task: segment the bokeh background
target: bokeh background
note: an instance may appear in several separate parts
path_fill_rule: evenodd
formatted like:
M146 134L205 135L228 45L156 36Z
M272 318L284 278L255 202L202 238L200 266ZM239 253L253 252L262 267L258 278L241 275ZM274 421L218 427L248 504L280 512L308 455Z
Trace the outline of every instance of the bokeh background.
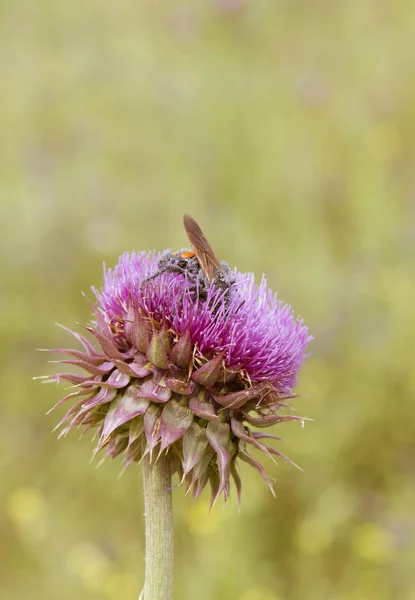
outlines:
M0 128L1 362L0 599L5 600L136 600L143 581L143 510L139 468L131 468L119 479L121 462L107 463L97 470L90 462L91 437L57 440L51 430L65 409L44 416L63 391L31 379L55 370L35 348L64 347L73 343L54 321L70 326L90 320L90 308L80 293L101 284L103 260L111 267L124 250L186 246L181 215L189 211L201 224L218 255L241 270L267 274L269 284L304 318L315 338L300 378L297 412L315 420L305 426L284 423L277 432L288 440L282 449L303 466L304 474L285 464L266 466L276 481L277 499L273 499L260 477L248 467L243 470L245 487L241 514L234 499L210 513L208 493L193 505L180 488L174 492L176 549L175 598L185 600L415 600L415 423L414 419L415 255L415 122L414 5L409 0L384 1L184 0L161 4L146 0L87 0L79 2L4 0L0 1Z

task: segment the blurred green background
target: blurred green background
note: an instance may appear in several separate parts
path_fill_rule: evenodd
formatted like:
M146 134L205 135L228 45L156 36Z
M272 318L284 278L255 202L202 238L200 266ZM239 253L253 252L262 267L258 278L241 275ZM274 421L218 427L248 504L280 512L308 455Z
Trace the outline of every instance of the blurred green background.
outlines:
M415 422L413 417L415 312L415 122L414 3L405 0L385 1L182 0L160 4L145 0L88 0L80 2L4 0L0 1L0 113L1 375L0 598L19 600L135 600L143 583L143 511L139 468L131 468L118 480L122 464L116 460L97 469L90 463L91 437L73 434L60 441L50 432L65 410L44 416L63 391L31 379L55 370L35 348L72 346L72 339L54 324L55 320L70 326L90 320L90 308L80 293L102 283L102 261L111 267L122 251L186 246L181 215L189 211L201 224L218 255L241 270L267 274L269 284L304 318L315 338L300 378L298 412L315 420L304 427L288 423L275 429L288 440L282 449L304 468L304 474L287 465L267 465L268 474L276 478L276 501L256 472L242 466L245 490L239 515L235 497L209 514L207 493L194 505L181 489L174 490L176 550L175 598L186 600L415 600Z

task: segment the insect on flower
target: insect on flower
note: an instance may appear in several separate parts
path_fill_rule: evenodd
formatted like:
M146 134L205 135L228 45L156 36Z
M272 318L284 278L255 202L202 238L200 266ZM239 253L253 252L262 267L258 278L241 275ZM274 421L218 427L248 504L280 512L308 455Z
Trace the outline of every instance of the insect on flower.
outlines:
M95 290L94 319L86 328L95 343L76 332L72 332L84 349L55 349L54 352L69 355L60 362L81 367L83 374L65 372L47 377L48 381L66 381L76 387L56 404L73 403L60 422L63 436L73 428L96 429L98 439L95 453L102 450L105 457L124 456L125 464L139 463L148 454L156 460L164 453L170 456L172 474L177 473L180 480L196 499L210 483L212 504L222 495L227 499L232 479L240 498L242 483L237 469L241 461L250 465L261 475L272 491L273 486L261 463L249 450L253 448L269 458L276 456L291 462L281 451L267 442L275 436L260 429L288 421L304 421L302 417L291 414L289 404L310 336L306 326L268 287L264 276L257 286L253 274L240 272L218 259L196 221L186 214L183 223L192 248L177 251L124 253L114 267L105 271L102 290Z
M213 282L214 286L224 292L225 303L229 300L230 290L235 281L231 274L229 266L225 261L220 262L197 222L190 215L184 214L184 227L193 250L184 249L167 253L159 260L156 272L142 282L141 286L166 272L178 273L186 277L190 284L190 288L199 298L206 300L210 284Z

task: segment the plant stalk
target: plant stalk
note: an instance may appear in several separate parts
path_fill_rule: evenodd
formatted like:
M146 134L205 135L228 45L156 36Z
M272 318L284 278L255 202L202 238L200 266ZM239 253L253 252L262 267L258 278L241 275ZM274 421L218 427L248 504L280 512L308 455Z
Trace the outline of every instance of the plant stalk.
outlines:
M172 509L171 470L170 455L162 454L157 461L150 462L150 455L145 456L142 461L143 481L144 485L145 531L146 544L145 551L145 580L143 592L140 597L144 600L171 600L173 591L173 530Z

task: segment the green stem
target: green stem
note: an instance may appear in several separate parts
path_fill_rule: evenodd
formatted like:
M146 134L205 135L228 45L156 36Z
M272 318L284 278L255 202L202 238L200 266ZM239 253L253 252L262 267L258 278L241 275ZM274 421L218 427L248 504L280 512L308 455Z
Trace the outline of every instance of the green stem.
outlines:
M172 510L171 473L170 455L162 454L157 461L150 462L149 454L142 461L144 489L145 521L146 551L145 549L145 584L141 597L145 600L171 600L173 587L173 533Z

